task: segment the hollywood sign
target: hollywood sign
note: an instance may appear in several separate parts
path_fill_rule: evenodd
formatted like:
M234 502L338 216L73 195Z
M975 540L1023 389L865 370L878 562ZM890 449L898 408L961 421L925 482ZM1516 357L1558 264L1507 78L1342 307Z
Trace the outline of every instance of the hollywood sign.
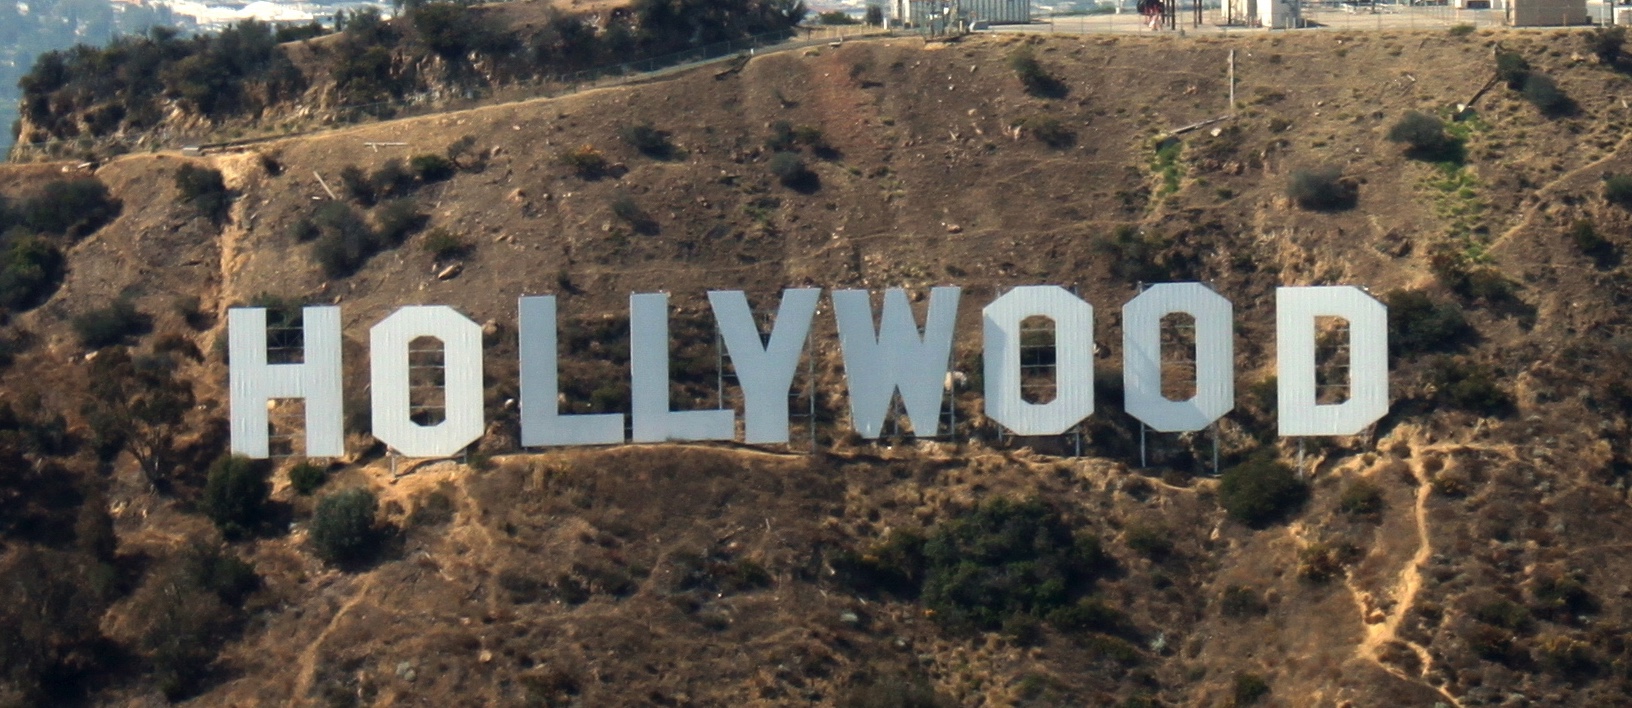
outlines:
M1383 416L1388 409L1387 308L1356 287L1278 287L1276 313L1279 433L1284 436L1353 435ZM667 294L630 295L631 406L628 439L624 413L562 415L559 404L557 304L553 295L519 298L520 442L525 447L735 439L735 409L671 411ZM481 326L446 305L400 308L370 329L371 434L409 458L455 455L485 433ZM1017 436L1062 434L1094 413L1094 307L1057 285L1014 288L983 307L984 414ZM1201 431L1234 407L1233 306L1227 299L1200 283L1165 283L1148 288L1123 306L1125 411L1156 431ZM850 420L862 438L879 438L897 392L913 430L938 430L960 298L958 287L935 287L921 329L903 289L886 290L878 322L867 290L838 290L831 293L849 395ZM304 399L305 455L325 458L344 454L340 307L305 307L303 363L268 364L266 310L236 307L228 312L232 451L254 458L269 457L268 402L274 399ZM789 394L819 301L819 289L785 289L769 337L763 336L742 291L709 291L708 299L743 394L743 441L759 445L789 441ZM432 426L411 420L409 343L420 337L435 337L443 345L445 419ZM1195 321L1195 394L1187 400L1170 400L1161 393L1161 320L1174 313L1188 314ZM1021 395L1021 322L1036 316L1054 322L1055 397L1047 403L1030 403ZM1341 318L1349 324L1348 400L1320 405L1316 395L1316 325L1319 317Z

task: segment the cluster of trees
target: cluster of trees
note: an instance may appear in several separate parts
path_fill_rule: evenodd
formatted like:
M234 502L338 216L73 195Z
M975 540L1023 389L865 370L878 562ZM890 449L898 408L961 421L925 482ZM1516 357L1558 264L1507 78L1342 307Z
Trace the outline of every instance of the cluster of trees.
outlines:
M17 108L21 95L17 83L29 70L37 56L53 50L63 50L81 43L105 44L121 33L140 33L155 25L170 25L177 19L166 5L128 5L115 12L113 4L99 0L34 0L27 3L25 13L20 3L0 2L0 127L9 127L10 131L0 132L0 155L4 155L19 129Z
M101 49L90 44L42 54L21 81L23 114L35 129L23 141L105 136L156 126L173 103L208 118L253 117L266 108L301 94L318 78L309 71L326 72L333 81L338 103L354 106L387 102L443 82L466 86L572 72L598 66L646 59L751 36L791 32L807 11L800 0L640 0L599 26L580 16L557 11L542 26L524 33L502 25L493 10L452 2L410 3L401 17L388 20L369 8L338 19L342 36L318 54L324 64L301 71L278 43L311 38L323 30L316 25L275 31L265 23L245 21L216 34L183 38L172 29L154 28L145 34L117 37ZM440 65L438 75L424 75L421 67ZM429 57L441 60L431 65L419 60Z
M169 28L154 28L144 35L121 36L102 48L86 45L43 54L18 84L23 91L22 114L39 132L20 137L25 141L111 135L124 130L142 130L157 125L165 115L165 102L173 101L199 114L213 118L255 112L299 94L307 86L305 77L278 47L276 33L265 23L246 21L215 34L183 38Z

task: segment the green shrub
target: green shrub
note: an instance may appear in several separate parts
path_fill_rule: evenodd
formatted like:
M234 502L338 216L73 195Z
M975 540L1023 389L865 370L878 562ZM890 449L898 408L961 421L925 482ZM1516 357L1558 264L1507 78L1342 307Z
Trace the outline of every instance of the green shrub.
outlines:
M581 178L588 180L598 179L606 175L610 166L603 154L593 146L586 144L559 154L558 161L572 169L575 174Z
M1023 47L1010 55L1010 66L1015 72L1026 92L1036 96L1050 98L1063 98L1068 92L1068 87L1061 81L1049 73L1037 60L1029 47Z
M646 156L661 160L673 159L678 156L678 149L673 145L667 132L657 129L648 122L635 125L627 126L620 130L620 136L624 142Z
M1237 585L1232 585L1225 588L1220 601L1221 612L1224 616L1238 619L1250 617L1261 616L1268 612L1268 607L1259 593L1250 588Z
M441 227L430 231L427 235L423 246L425 251L430 254L438 261L448 261L467 257L474 249L474 245L456 236L451 232Z
M185 575L195 587L214 594L230 606L236 606L261 586L261 579L255 571L254 566L232 553L230 549L204 543L195 542L181 556L181 564Z
M121 208L119 202L111 197L105 185L93 176L49 182L39 195L27 201L22 207L23 222L35 231L79 237L93 232L116 216Z
M375 209L373 215L375 223L375 234L378 246L382 249L400 245L411 235L424 226L428 218L419 208L413 199L404 197L385 202Z
M309 495L322 486L327 479L327 473L322 467L306 462L302 462L290 469L288 475L291 487L298 494L304 496Z
M1286 193L1297 205L1305 209L1317 211L1336 211L1353 208L1357 201L1357 189L1348 181L1344 179L1339 168L1328 166L1294 170L1290 174Z
M336 202L326 202L317 209L312 220L319 234L313 249L314 257L330 278L342 278L350 275L363 265L379 248L378 240L354 208L348 205Z
M1265 679L1260 675L1249 672L1242 672L1235 675L1232 694L1235 706L1245 706L1254 704L1269 694L1271 690Z
M952 708L958 705L956 701L938 691L925 679L916 677L897 676L865 681L850 687L839 694L836 701L839 708Z
M1275 450L1267 447L1260 450L1241 463L1224 471L1218 490L1219 500L1231 517L1253 526L1260 526L1283 517L1297 507L1307 498L1308 490L1292 468L1280 461Z
M1448 31L1451 36L1457 38L1465 38L1472 34L1476 29L1475 25L1463 23L1452 26Z
M812 184L816 179L816 175L807 168L796 152L777 152L771 156L768 165L771 172L784 186L801 191L812 189Z
M1628 209L1632 209L1632 175L1622 174L1608 174L1604 180L1604 198L1609 202Z
M1345 543L1333 544L1317 542L1304 547L1299 554L1298 577L1302 580L1317 584L1326 582L1336 577L1344 572L1344 567L1358 560L1362 555L1357 547Z
M230 206L230 197L221 172L211 168L185 164L176 171L175 182L184 202L191 205L215 224L219 224L226 219Z
M1573 101L1562 91L1551 77L1545 75L1532 73L1525 80L1522 91L1524 98L1548 115L1562 115L1571 112L1574 106Z
M863 552L845 552L832 563L840 582L862 594L885 593L908 599L915 598L921 593L925 567L924 549L925 539L922 535L911 531L897 529L892 531L886 541L869 547Z
M340 180L344 193L366 207L372 206L377 200L376 191L366 172L356 165L347 165L340 171Z
M1134 524L1127 529L1125 538L1128 547L1139 553L1154 560L1161 560L1172 553L1174 545L1171 538L1172 532L1167 526L1160 524Z
M617 218L627 223L638 232L650 234L657 232L657 223L631 196L625 193L619 193L612 201L610 205L611 210Z
M1589 219L1580 219L1573 222L1567 234L1570 240L1583 255L1591 259L1600 267L1606 268L1611 267L1617 262L1619 254L1616 246L1613 242L1599 234L1593 221Z
M1461 347L1473 338L1474 332L1468 323L1460 306L1453 302L1441 302L1418 290L1392 290L1383 297L1388 309L1390 349L1397 355L1406 356L1435 351L1450 351Z
M0 307L14 312L30 309L46 301L61 282L65 272L65 259L59 248L48 240L31 236L16 239L6 248L3 266L0 266Z
M1059 149L1069 148L1075 143L1076 137L1075 133L1060 120L1051 116L1037 115L1026 118L1019 124L1022 129L1028 132L1039 141L1052 148Z
M1464 357L1441 356L1430 362L1426 372L1426 381L1433 391L1435 400L1478 414L1499 416L1510 412L1513 406L1513 399L1497 383L1500 379L1488 366Z
M1341 512L1352 515L1363 516L1376 515L1382 511L1384 502L1382 488L1370 481L1362 479L1349 484L1343 491L1340 497L1338 507Z
M1408 156L1414 159L1438 162L1462 162L1464 158L1462 142L1445 133L1445 125L1436 117L1416 111L1409 111L1391 127L1387 136L1390 141L1406 144Z
M230 454L217 459L210 467L203 496L204 511L228 538L235 538L247 535L260 526L265 514L270 493L269 466L264 462Z
M90 311L74 317L70 323L82 345L92 349L99 349L121 343L132 337L139 336L151 331L152 322L149 316L139 311L129 299L120 297L104 308Z
M377 501L373 493L363 488L353 488L326 496L319 501L310 524L310 536L320 557L332 563L343 564L365 561L377 550L381 535L376 523Z
M412 193L416 185L414 173L399 159L390 159L383 164L369 178L375 197L380 200L402 197Z
M1017 614L1046 619L1053 612L1069 608L1085 596L1094 577L1107 560L1095 536L1075 534L1058 512L1039 501L1013 502L1000 498L937 527L924 544L925 573L923 602L943 625L956 629L991 630L1000 629L1008 618Z
M860 24L860 22L843 11L832 11L828 12L823 12L819 14L820 23L824 25L834 26L853 25Z
M437 182L452 178L456 172L456 167L451 159L436 154L424 154L411 157L409 165L415 175L423 182Z
M1114 275L1127 282L1156 282L1182 280L1181 271L1166 262L1166 244L1158 235L1145 233L1133 225L1122 225L1113 230L1110 236L1096 240L1093 247L1096 252L1100 253Z

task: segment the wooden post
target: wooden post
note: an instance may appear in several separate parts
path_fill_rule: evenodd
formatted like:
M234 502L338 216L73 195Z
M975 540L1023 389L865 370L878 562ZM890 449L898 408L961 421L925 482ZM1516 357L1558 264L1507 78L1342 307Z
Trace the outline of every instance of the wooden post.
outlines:
M1233 115L1236 109L1235 92L1235 51L1232 47L1229 54L1228 69L1229 93L1229 113Z
M313 174L319 183L333 201L339 201L338 197L326 183L318 172L314 169Z

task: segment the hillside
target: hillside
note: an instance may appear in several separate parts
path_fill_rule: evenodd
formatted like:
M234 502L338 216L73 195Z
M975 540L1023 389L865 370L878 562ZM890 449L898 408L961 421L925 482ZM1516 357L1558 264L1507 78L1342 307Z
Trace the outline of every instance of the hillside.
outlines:
M1302 34L1216 37L895 39L850 42L701 68L652 83L349 128L200 158L135 153L86 168L60 163L0 166L11 231L0 293L9 308L0 436L5 576L1 654L7 704L210 705L1125 705L1424 706L1625 704L1632 693L1631 519L1625 493L1632 398L1621 375L1632 229L1627 68L1585 32ZM849 434L840 350L825 294L811 336L817 440L764 449L732 444L517 450L515 297L555 293L562 309L562 390L578 412L628 410L628 293L670 292L677 408L741 402L734 384L721 394L705 291L739 288L765 308L782 288L964 287L953 367L973 378L980 370L980 308L1005 287L1042 283L1070 286L1096 307L1098 405L1076 458L1072 441L1003 439L982 413L976 384L957 388L957 434L945 441L895 434L874 445ZM246 304L338 303L347 340L348 454L319 475L279 460L267 505L233 506L254 466L218 461L226 447L225 308ZM1365 435L1299 442L1274 436L1274 287L1361 284L1391 306L1391 413ZM1142 282L1205 281L1235 304L1238 406L1219 426L1222 479L1212 477L1212 437L1149 434L1150 466L1139 467L1139 425L1121 410L1121 308ZM393 461L366 436L368 327L408 304L449 304L484 327L488 433L468 460ZM378 498L376 547L337 557L316 507L354 488ZM1387 136L1411 110L1446 118L1493 77L1501 51L1507 79L1413 153ZM81 188L72 201L44 185L62 177L95 177L109 200ZM1235 50L1235 117L1169 138L1167 131L1229 114L1226 63Z

